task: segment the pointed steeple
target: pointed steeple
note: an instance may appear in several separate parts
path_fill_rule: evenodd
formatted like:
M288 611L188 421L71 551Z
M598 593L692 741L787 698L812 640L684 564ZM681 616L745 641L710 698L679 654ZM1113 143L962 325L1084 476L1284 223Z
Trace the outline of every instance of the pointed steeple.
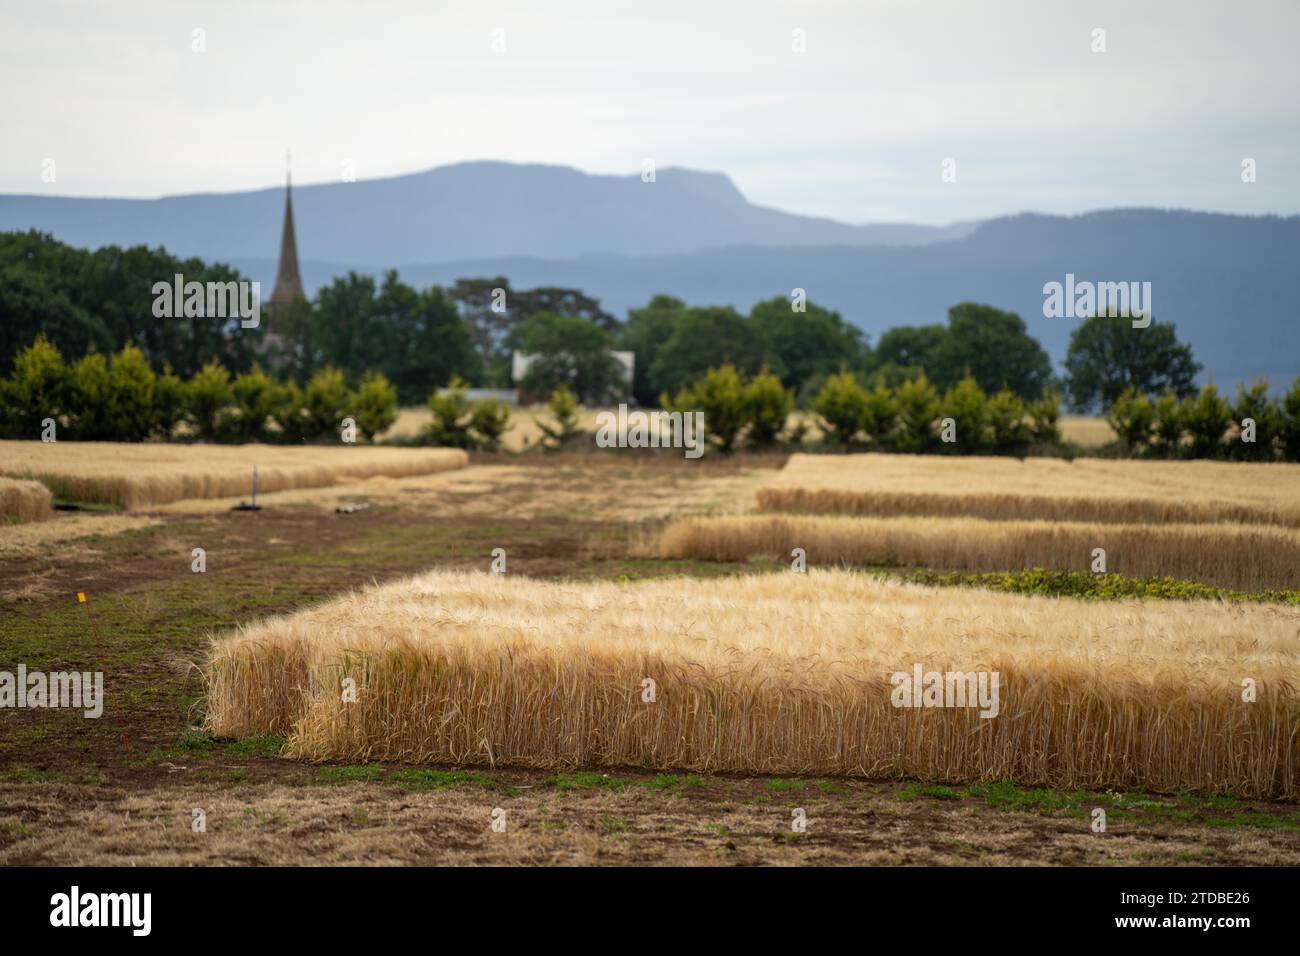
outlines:
M280 308L287 306L296 301L306 300L300 276L296 247L296 237L293 216L290 172L286 169L286 201L277 277L269 304L272 316Z

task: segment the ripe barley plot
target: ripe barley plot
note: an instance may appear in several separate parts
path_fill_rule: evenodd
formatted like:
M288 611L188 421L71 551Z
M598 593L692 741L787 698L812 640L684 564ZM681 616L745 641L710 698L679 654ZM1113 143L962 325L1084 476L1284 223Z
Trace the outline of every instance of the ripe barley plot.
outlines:
M1115 523L1181 523L1226 522L1300 527L1300 465L1214 462L1031 458L890 455L874 454L838 456L794 454L784 469L756 493L760 511L871 516L959 516L1003 520L1089 521Z
M209 445L2 441L0 445L0 473L39 480L60 497L74 501L116 504L129 510L186 499L247 496L252 468L257 465L259 493L327 486L343 480L380 476L401 477L428 474L467 466L468 454L458 449L406 449L368 446L341 446Z
M52 517L52 496L49 490L39 482L30 480L17 480L0 477L0 524L4 521L28 522L45 520Z
M966 571L1008 571L1032 568L1090 571L1094 548L1105 549L1108 571L1135 577L1171 577L1243 591L1300 589L1300 529L1223 523L1147 525L1091 522L997 521L958 517L862 517L765 514L678 519L660 534L656 551L659 558L740 561L759 556L788 561L793 548L802 548L813 565L903 566Z
M215 642L209 664L208 725L218 736L288 735L288 754L306 759L389 760L559 768L588 766L825 775L904 776L938 781L1011 780L1027 785L1217 791L1252 796L1296 796L1300 758L1300 703L1294 683L1300 644L1300 611L1278 606L1164 602L1096 604L898 584L847 571L815 571L713 582L676 579L635 583L553 583L481 573L436 572L361 592L294 615L255 624ZM892 676L920 664L926 671L999 673L1001 706L991 719L968 707L895 707ZM646 678L654 681L654 700L643 699ZM1243 699L1243 680L1256 690L1253 702Z

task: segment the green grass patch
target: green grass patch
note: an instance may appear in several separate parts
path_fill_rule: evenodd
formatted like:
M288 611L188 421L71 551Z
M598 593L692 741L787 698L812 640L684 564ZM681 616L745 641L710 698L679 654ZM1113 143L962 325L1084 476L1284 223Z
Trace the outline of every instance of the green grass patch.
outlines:
M1094 808L1104 808L1109 822L1135 821L1148 823L1157 822L1218 828L1237 828L1300 831L1300 812L1289 806L1275 811L1244 807L1240 799L1226 795L1181 794L1169 797L1151 797L1110 792L1078 791L1069 792L1038 788L1024 788L1009 782L971 785L965 792L968 796L983 799L991 808L1047 816L1065 816L1088 817Z
M1002 592L1091 600L1162 599L1173 600L1209 600L1233 603L1276 603L1300 606L1300 591L1291 590L1237 591L1171 578L1135 578L1113 573L1097 575L1082 571L1054 571L1037 568L1028 570L1001 572L944 572L922 569L904 573L904 579L913 583L947 587L972 587Z
M183 733L178 744L177 749L182 752L200 754L212 753L216 747L216 740L210 732L191 728Z
M596 828L601 832L610 835L625 833L631 830L631 824L626 820L614 817L608 813L602 813L600 820Z
M708 789L714 785L714 781L697 775L660 775L648 780L635 781L638 785L651 790L662 791L680 792L693 789Z
M1219 828L1244 828L1274 830L1300 831L1300 813L1270 813L1249 811L1221 815L1201 816L1196 818L1195 822L1207 826Z
M165 761L192 760L214 756L218 751L218 742L209 731L190 728L180 734L176 744L166 747L152 749L144 759L147 764L155 765Z
M61 783L67 782L69 778L58 772L19 767L7 772L7 777L15 783L28 784Z
M384 772L382 767L371 765L362 766L323 767L319 770L316 778L317 782L332 784L336 783L369 782L376 781L382 778Z
M560 774L546 778L539 783L543 786L552 787L561 791L602 790L619 790L635 785L636 781L630 779L589 772L579 772L570 774Z
M235 741L226 746L226 753L231 756L242 757L273 757L279 755L287 742L286 738L277 736L258 736Z
M1060 812L1081 809L1080 796L1053 790L1021 787L1013 783L1001 781L992 783L972 785L966 791L970 796L984 799L989 806L996 809L1044 815L1049 815Z
M914 785L902 788L896 795L896 799L904 801L911 801L921 797L939 800L949 800L954 801L963 799L967 794L946 786L928 785Z
M679 795L689 790L710 788L716 784L714 780L696 775L682 775L662 774L646 779L638 779L613 776L591 772L576 772L551 776L540 781L539 785L562 791L618 791L636 787L655 792Z
M498 790L503 789L498 781L486 775L474 772L458 771L420 770L406 769L395 771L388 776L388 780L418 790L444 790L462 786L476 785L485 790Z
M640 782L646 789L665 791L677 789L681 786L681 778L674 775L660 775L648 780Z

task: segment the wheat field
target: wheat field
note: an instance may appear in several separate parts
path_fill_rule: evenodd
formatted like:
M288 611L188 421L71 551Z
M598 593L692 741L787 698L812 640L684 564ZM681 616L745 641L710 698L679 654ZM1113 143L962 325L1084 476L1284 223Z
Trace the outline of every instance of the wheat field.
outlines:
M794 454L784 469L756 493L761 511L872 516L926 515L976 517L999 520L1026 519L1128 523L1232 522L1300 527L1300 465L1196 461L1137 461L1133 460L975 457L867 454L840 456Z
M157 444L0 441L0 474L36 480L50 488L58 497L81 502L111 503L129 510L191 498L216 498L249 495L253 468L258 467L258 493L328 486L338 482L379 476L400 477L431 474L468 465L467 453L454 449L407 449L365 446L313 446Z
M49 490L39 482L30 480L16 480L0 476L0 519L22 522L31 522L45 520L53 516L52 505L52 496Z
M506 432L501 437L502 449L518 452L536 446L545 440L545 436L538 424L538 420L552 425L555 420L544 403L523 408L513 407ZM432 416L428 407L409 407L399 409L397 418L381 438L408 438L417 436L432 423ZM594 433L598 427L597 416L602 409L579 407L577 411L578 425L581 430Z
M792 549L803 548L810 565L838 565L904 566L966 571L1008 571L1039 567L1054 570L1091 570L1093 548L1105 549L1106 571L1134 577L1172 577L1238 590L1300 589L1300 530L1257 525L1201 524L1137 525L1073 522L1013 521L933 517L870 518L794 515L749 515L683 518L672 523L660 533L653 551L660 558L742 562L757 555L789 561Z
M544 436L536 421L552 423L553 419L544 403L523 408L513 408L509 426L502 438L502 447L511 451L521 451L542 441ZM1085 448L1095 448L1114 441L1116 436L1104 418L1065 415L1060 418L1059 425L1063 439ZM382 438L409 438L419 435L433 420L427 406L401 407L392 426L382 434ZM786 424L787 434L799 428L804 429L803 440L809 443L823 440L825 436L814 414L797 410L790 413ZM596 416L603 409L581 406L578 411L579 427L585 432L593 432L598 428Z
M548 440L538 422L554 426L556 421L545 403L524 407L512 407L508 427L501 437L501 449L510 452L519 452L545 444ZM400 409L392 426L380 438L410 438L420 435L432 422L432 415L428 407L409 407ZM594 435L600 427L598 416L606 411L618 415L617 408L601 408L581 406L576 409L578 431L587 433L587 446L594 448Z
M1059 418L1058 426L1064 441L1073 443L1085 449L1097 448L1116 440L1117 436L1106 419L1092 416L1064 415Z
M938 781L1011 780L1027 785L1212 791L1255 796L1295 796L1300 758L1300 702L1295 685L1300 611L1278 606L1159 602L1096 604L900 584L846 571L740 577L726 583L673 579L635 583L555 583L487 573L435 572L357 593L299 613L258 623L215 641L208 665L208 727L219 736L288 735L287 755L314 760L391 760L553 768L585 766L918 778ZM918 665L943 671L1000 673L1000 707L990 719L967 707L894 707L890 675ZM1255 703L1241 700L1246 677L1258 688Z

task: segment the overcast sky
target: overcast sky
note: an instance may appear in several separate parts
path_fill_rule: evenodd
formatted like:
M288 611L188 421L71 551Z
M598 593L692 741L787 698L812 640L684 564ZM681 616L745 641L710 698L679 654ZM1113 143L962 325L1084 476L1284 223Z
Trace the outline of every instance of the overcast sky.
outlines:
M1300 213L1300 2L1293 0L1065 2L981 0L922 2L499 0L324 2L134 0L120 3L6 0L0 19L0 192L141 197L262 187L282 182L285 150L292 150L295 182L338 181L350 160L357 179L386 176L474 158L545 162L605 173L639 173L643 162L726 172L753 202L846 220L942 223L1026 210L1064 213L1136 205L1241 212ZM1257 183L1242 184L1240 165L1247 156L1257 163ZM955 159L956 183L940 179L947 158ZM1092 52L1096 28L1105 30L1105 53ZM55 182L41 181L47 159L54 159ZM804 30L806 52L795 52L795 30ZM199 29L207 51L193 51Z

